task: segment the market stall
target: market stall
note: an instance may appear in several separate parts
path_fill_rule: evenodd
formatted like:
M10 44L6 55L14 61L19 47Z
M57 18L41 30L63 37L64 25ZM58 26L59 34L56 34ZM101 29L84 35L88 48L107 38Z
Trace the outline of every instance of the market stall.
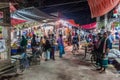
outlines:
M27 31L31 31L32 30L34 33L39 34L40 34L38 30L38 28L41 32L40 27L43 27L44 25L44 28L47 28L52 26L49 24L48 23L55 21L55 17L50 16L47 14L41 11L34 7L27 7L29 8L21 9L16 11L12 14L11 15L12 18L23 19L27 21L30 21L22 25L18 25L17 28L18 26L20 30L22 30L21 34L22 33L25 31L26 31L26 29L25 28L31 28L29 29L27 29L28 30ZM48 26L49 25L51 26ZM24 30L23 29L24 27Z
M96 27L96 22L93 23L80 26L83 28L81 29L89 30L97 28Z

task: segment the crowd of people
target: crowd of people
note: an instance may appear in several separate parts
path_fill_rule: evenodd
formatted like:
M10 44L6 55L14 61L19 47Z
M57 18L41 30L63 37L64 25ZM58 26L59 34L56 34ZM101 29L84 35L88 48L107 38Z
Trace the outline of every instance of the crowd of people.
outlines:
M65 53L64 48L64 42L61 34L60 33L58 38L55 38L57 37L53 34L48 34L48 36L45 36L39 37L39 35L33 34L32 37L28 37L27 35L22 35L21 39L19 39L20 41L19 42L20 48L19 46L20 50L19 51L23 50L26 51L28 44L28 42L30 42L30 46L32 47L30 47L32 51L32 55L33 54L36 52L36 48L38 47L42 47L42 52L43 50L44 54L45 61L47 61L51 59L55 60L55 52L58 48L59 50L59 57L62 58L64 53Z
M108 54L110 49L112 49L112 45L115 39L114 38L110 31L106 31L106 32L94 34L90 34L85 37L86 41L86 42L90 43L91 47L92 45L93 47L94 52L97 52L97 57L96 64L98 67L99 68L95 69L100 71L100 73L105 72L108 65Z
M94 47L94 52L95 50L98 54L98 56L96 62L96 63L98 66L99 67L95 70L100 70L100 72L105 72L106 69L108 64L108 60L107 56L110 49L112 49L112 45L114 41L113 35L112 35L110 31L105 32L101 33L95 33L79 34L81 33L77 31L81 31L79 30L75 30L74 34L69 32L69 33L66 38L67 38L68 47L70 45L74 46L73 47L73 50L76 46L79 51L79 47L81 40L86 40L86 42L90 44ZM49 31L48 36L45 36L39 37L39 35L37 35L33 34L30 40L31 44L32 54L33 52L33 55L36 50L35 48L39 46L41 46L43 50L44 54L45 61L47 61L51 59L55 60L55 52L57 49L58 47L59 53L59 57L62 58L65 53L64 46L65 48L64 44L65 42L63 38L63 35L60 31L59 35L60 36L56 38L56 34L50 34L50 33ZM28 43L27 38L27 34L26 36L24 35L20 41L20 47L24 49L26 49L26 47Z

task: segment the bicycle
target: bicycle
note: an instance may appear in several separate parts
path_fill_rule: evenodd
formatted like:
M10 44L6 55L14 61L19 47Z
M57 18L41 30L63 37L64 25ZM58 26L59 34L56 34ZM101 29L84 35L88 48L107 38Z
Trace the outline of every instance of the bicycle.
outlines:
M98 67L97 60L101 57L99 56L97 51L92 50L90 54L91 54L91 64L95 67L97 68Z
M94 46L95 45L91 44L87 46L85 46L85 54L83 58L82 59L82 60L86 59L86 57L90 59L87 61L90 61L93 66L96 67L97 67L97 63L96 65L97 61L98 57L97 59L98 55L97 51L95 51ZM89 56L87 57L87 53L89 53Z
M15 62L14 61L15 64L16 72L20 71L21 72L22 72L26 69L27 65L26 63L28 63L28 59L27 58L23 58L19 57L20 58L11 57Z
M77 44L73 44L72 54L75 55L75 52L79 53L79 48Z
M32 56L30 58L30 62L31 66L33 64L38 64L39 63L40 64L43 51L42 47L36 47L38 48L34 48L34 51L36 52L32 53Z

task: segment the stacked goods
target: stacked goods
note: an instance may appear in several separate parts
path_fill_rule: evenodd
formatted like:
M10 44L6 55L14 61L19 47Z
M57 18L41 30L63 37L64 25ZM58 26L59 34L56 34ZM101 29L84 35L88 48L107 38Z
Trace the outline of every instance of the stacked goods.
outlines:
M11 44L11 48L13 49L17 49L18 47L17 42L16 44L15 42Z
M31 47L31 40L28 40L28 44L27 48L30 49Z
M11 44L11 54L16 54L17 52L18 46L16 42L15 42Z

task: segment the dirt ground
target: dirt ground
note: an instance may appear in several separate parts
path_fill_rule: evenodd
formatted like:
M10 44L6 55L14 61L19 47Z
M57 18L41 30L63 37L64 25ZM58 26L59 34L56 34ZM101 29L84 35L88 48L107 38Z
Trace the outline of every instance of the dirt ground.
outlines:
M11 78L10 80L120 80L120 74L114 73L117 71L111 66L109 66L109 67L106 72L107 73L101 74L97 71L90 70L95 68L93 67L92 67L90 62L82 59L82 55L77 56L73 56L70 51L72 49L70 48L66 48L66 54L62 57L64 58L59 58L57 52L56 55L56 59L54 62L53 60L47 61L45 63L44 59L42 60L40 65L36 65L32 66L28 69L25 70L23 74L16 77Z

